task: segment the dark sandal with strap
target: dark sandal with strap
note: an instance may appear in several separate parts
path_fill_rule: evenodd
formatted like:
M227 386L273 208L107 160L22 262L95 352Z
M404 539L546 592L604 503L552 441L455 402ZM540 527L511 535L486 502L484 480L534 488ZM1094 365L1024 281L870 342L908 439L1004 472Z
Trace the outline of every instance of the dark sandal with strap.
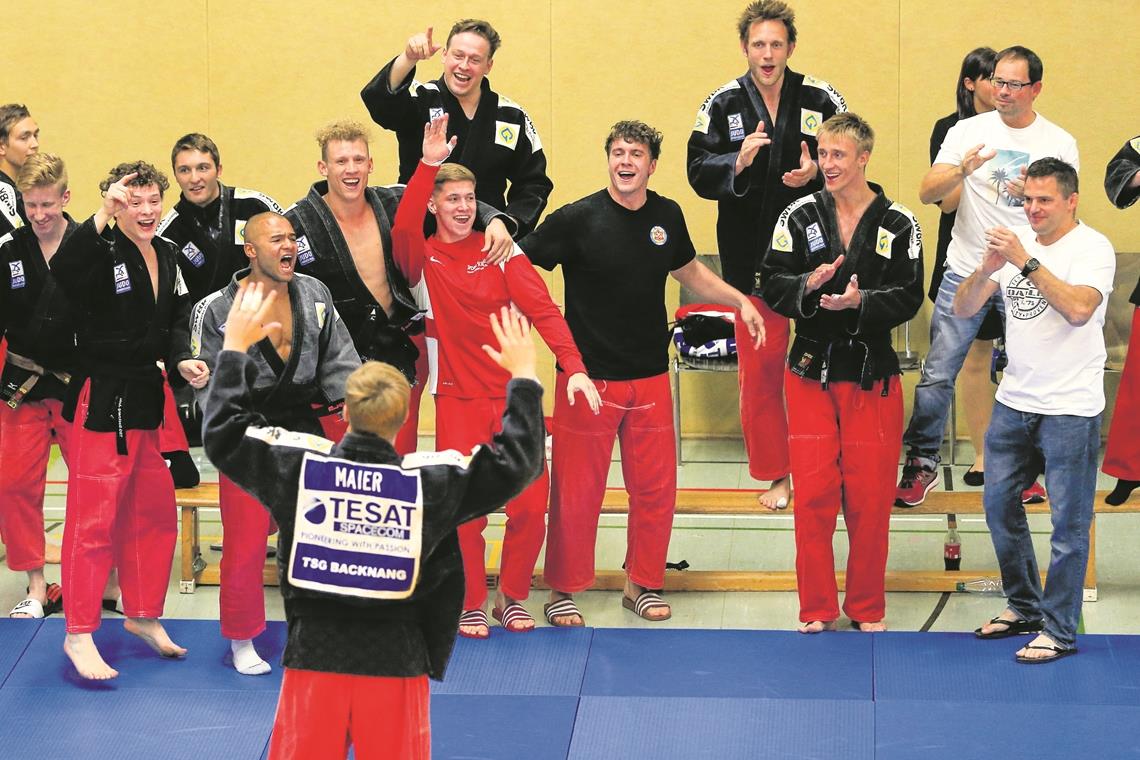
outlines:
M630 610L643 619L653 622L661 622L671 618L671 607L660 595L652 591L643 591L636 599L632 599L622 593L622 604L624 608ZM661 617L653 617L646 614L651 610L661 608L669 609L669 614Z
M527 633L534 630L534 618L522 605L516 602L512 602L502 609L492 608L492 617L499 622L506 631L514 633ZM518 625L529 620L532 625L528 626Z
M458 632L459 636L472 639L487 639L489 636L489 621L485 612L482 608L463 612L459 619L458 625L472 627L482 626L487 627L488 631L480 634L464 632L461 627Z
M975 636L980 639L1002 639L1014 636L1041 632L1043 625L1043 620L1036 620L1020 619L1012 621L998 616L988 621L993 625L1006 625L1005 629L984 633L982 628L974 629Z
M584 627L584 617L575 602L572 598L567 597L556 601L544 604L543 608L545 618L550 625L556 627ZM555 622L555 618L563 618L577 616L580 622L576 623L561 623Z
M1026 645L1025 649L1040 650L1050 651L1055 653L1049 656L1038 658L1032 658L1021 655L1015 655L1015 659L1018 663L1025 664L1041 664L1055 661L1077 653L1077 648L1073 647L1066 648L1053 645L1031 645Z

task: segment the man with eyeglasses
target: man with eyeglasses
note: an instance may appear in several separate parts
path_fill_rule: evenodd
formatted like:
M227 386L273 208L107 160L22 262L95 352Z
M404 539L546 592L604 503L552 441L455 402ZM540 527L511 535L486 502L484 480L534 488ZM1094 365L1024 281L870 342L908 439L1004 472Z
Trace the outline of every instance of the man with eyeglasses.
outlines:
M907 458L896 494L896 505L917 506L938 482L939 451L954 390L955 380L987 309L979 309L969 317L955 318L951 309L958 286L981 266L988 230L1024 224L1024 186L1027 167L1039 158L1056 157L1079 169L1077 144L1071 135L1033 110L1033 103L1042 90L1043 63L1033 51L1017 45L999 52L992 80L996 110L961 121L949 131L932 166L923 179L919 197L924 204L940 202L944 213L957 196L957 215L947 255L947 267L931 319L931 345L915 394L911 421L904 436ZM1001 292L995 289L989 298L992 306L1005 315ZM1031 478L1022 488L1029 489L1035 481Z

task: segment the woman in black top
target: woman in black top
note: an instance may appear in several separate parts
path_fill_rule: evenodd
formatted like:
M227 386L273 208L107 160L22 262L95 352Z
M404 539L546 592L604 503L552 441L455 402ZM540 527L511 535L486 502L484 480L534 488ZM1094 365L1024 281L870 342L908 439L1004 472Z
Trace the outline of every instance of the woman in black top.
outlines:
M963 477L968 485L982 485L984 477L984 435L988 426L992 407L993 389L990 373L992 342L1003 335L1003 324L999 313L992 308L986 316L968 353L959 377L965 401L964 405L969 435L975 451L974 462ZM957 111L935 122L930 139L930 159L933 163L950 128L960 120L993 110L993 89L990 81L996 61L996 52L990 47L979 47L968 53L963 60L956 88ZM938 203L941 209L936 255L928 296L935 301L941 283L961 188Z

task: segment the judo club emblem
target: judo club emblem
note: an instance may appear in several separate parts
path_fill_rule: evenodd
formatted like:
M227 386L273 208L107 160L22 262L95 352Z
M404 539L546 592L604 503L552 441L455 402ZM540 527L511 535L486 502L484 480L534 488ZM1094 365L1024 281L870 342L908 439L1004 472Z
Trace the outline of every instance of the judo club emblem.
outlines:
M519 125L507 122L497 121L495 143L513 150L516 146L518 136L520 129Z
M116 294L122 294L131 290L130 278L126 263L115 264L113 271L114 273L115 290Z
M9 262L11 281L10 288L16 289L25 287L26 281L24 272L24 268L22 260Z
M658 225L650 229L650 239L655 245L660 246L664 245L667 240L667 234L664 228Z
M728 114L729 139L734 142L743 140L745 136L745 131L741 113Z
M777 251L788 253L792 252L792 247L790 238L788 232L785 228L777 228L774 234L772 244L772 248Z
M823 116L821 112L808 109L801 109L801 132L806 135L815 136L819 128L823 121Z
M1015 318L1021 320L1033 319L1042 313L1050 304L1030 280L1018 274L1008 284L1005 291L1005 297L1010 309L1010 314Z
M881 256L886 258L890 258L892 245L896 236L892 234L883 228L879 228L876 244L876 253Z

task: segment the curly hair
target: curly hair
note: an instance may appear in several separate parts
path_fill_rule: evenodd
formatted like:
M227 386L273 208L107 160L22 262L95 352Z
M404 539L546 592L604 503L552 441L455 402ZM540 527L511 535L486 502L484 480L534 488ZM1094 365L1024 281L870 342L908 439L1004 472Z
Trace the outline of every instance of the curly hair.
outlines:
M634 120L624 120L615 123L605 141L605 150L608 154L613 143L621 138L632 143L639 143L647 146L651 154L651 159L659 159L663 137L662 133L642 121Z
M145 187L151 185L156 185L162 195L169 187L169 181L165 174L149 163L141 160L120 163L109 171L108 176L98 184L101 191L105 193L110 187L124 177L133 173L138 175L127 184L133 187Z

